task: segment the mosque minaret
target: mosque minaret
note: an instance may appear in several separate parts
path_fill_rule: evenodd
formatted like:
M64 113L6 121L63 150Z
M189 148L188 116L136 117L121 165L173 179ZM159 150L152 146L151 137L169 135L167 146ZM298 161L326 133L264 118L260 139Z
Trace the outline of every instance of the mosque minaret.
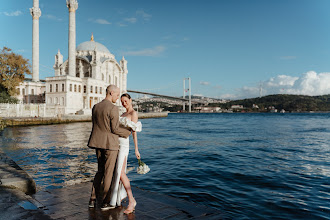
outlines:
M52 115L55 111L59 114L91 114L91 110L94 105L104 99L107 86L110 84L114 84L119 87L121 93L127 92L127 77L128 71L127 66L127 62L124 57L119 61L116 60L115 55L110 52L107 47L102 44L95 41L92 34L90 40L83 42L76 46L76 11L78 8L78 0L66 0L66 5L69 12L69 28L68 51L68 58L65 60L59 49L55 55L54 70L54 75L46 78L43 80L39 80L39 18L41 14L39 7L39 0L33 0L33 6L30 10L33 20L33 75L32 80L26 80L17 87L17 97L21 103L46 103L46 115Z
M66 3L69 10L69 36L68 49L69 75L71 76L75 76L76 70L76 30L75 13L78 8L78 4L77 0L67 0Z
M30 8L30 12L32 16L33 21L32 46L32 81L34 82L38 82L39 80L39 18L41 15L41 11L39 7L39 0L33 0L33 8Z

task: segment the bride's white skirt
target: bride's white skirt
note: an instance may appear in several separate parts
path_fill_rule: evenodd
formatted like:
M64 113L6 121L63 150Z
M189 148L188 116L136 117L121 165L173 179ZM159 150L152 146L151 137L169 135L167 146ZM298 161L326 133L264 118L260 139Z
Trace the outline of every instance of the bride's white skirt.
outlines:
M129 138L119 138L120 148L118 154L115 171L114 170L113 184L111 188L111 194L110 205L113 206L121 206L121 201L128 196L127 195L125 188L120 180L121 169L122 171L124 160L126 164L124 168L126 174L127 164L127 159L129 152Z

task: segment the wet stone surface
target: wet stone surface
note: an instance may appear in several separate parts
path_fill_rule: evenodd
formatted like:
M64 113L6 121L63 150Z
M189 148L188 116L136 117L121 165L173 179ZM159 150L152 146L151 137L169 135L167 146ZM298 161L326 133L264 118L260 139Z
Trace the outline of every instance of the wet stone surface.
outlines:
M127 215L123 213L128 204L127 200L122 203L122 206L106 211L101 211L99 207L91 209L88 206L89 196L92 183L88 182L53 190L38 192L31 196L25 194L19 190L0 187L0 219L69 219L88 219L92 220L107 219L144 219L142 220L152 219L223 219L222 215L217 210L164 195L159 194L146 191L137 188L133 188L133 193L137 201L136 209L134 213Z
M39 192L32 197L41 203L45 206L44 213L48 215L53 219L221 219L222 215L217 210L173 198L163 195L142 190L137 188L133 188L133 193L137 201L136 211L133 213L126 216L123 212L127 206L128 201L124 201L121 207L119 207L106 211L102 211L97 207L89 210L88 205L90 190L93 183L89 182L50 191Z

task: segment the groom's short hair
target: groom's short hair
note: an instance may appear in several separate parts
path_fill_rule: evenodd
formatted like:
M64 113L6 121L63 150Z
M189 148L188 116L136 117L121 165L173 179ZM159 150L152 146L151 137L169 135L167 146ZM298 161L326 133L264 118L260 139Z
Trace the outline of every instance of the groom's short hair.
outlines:
M106 89L106 94L108 95L112 94L110 93L112 92L119 89L116 85L110 84L112 85L109 85Z

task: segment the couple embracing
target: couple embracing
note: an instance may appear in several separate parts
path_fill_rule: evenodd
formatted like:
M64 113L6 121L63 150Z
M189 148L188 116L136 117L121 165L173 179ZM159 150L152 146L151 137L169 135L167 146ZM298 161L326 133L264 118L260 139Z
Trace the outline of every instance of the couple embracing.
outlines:
M88 142L88 146L95 149L98 163L98 169L94 179L91 195L89 203L89 208L94 208L96 205L96 201L100 202L100 206L101 210L108 210L121 205L121 201L128 196L129 204L127 208L124 212L126 214L132 213L135 209L136 201L133 196L129 180L126 174L127 163L127 159L129 151L129 136L132 132L135 146L135 152L137 159L140 159L140 154L138 150L137 136L136 132L141 131L142 126L138 119L137 112L133 110L131 97L127 94L123 94L121 97L122 106L126 108L126 112L120 117L118 107L113 104L118 100L120 93L119 87L113 85L109 85L106 90L106 98L102 101L94 106L92 110L92 116L93 128Z

